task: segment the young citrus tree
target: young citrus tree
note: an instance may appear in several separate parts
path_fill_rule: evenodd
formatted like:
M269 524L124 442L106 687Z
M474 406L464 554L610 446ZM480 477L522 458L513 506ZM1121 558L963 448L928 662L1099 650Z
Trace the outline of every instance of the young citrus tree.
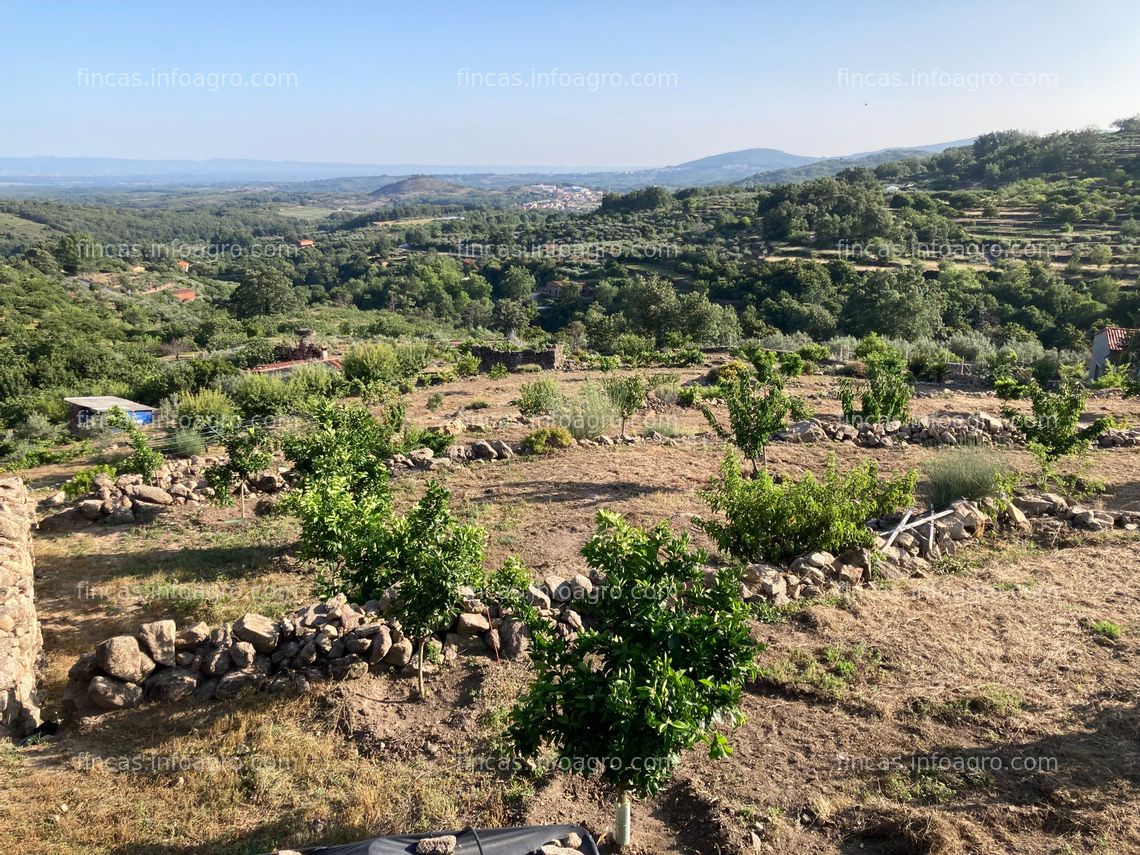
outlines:
M1111 417L1099 417L1083 428L1078 426L1087 398L1087 391L1081 382L1070 374L1063 374L1057 392L1046 391L1034 379L1023 385L1007 380L998 391L1005 400L1029 398L1032 413L1026 415L1007 405L1003 407L1003 416L1011 421L1025 438L1029 449L1041 463L1045 478L1049 478L1052 464L1063 457L1087 451L1095 438L1113 426L1114 422Z
M710 425L722 439L736 444L751 462L753 475L758 473L757 458L767 465L766 447L772 435L783 428L789 415L796 419L807 418L809 411L805 402L785 391L783 377L778 371L767 372L767 379L762 383L742 373L720 387L729 414L729 425L727 429L721 425L707 405L701 408Z
M116 472L123 473L137 474L149 481L166 460L161 453L151 448L148 439L136 422L119 407L113 407L107 412L106 426L111 429L124 431L133 453L116 466Z
M534 680L512 710L509 733L519 754L532 758L548 747L556 751L558 767L587 774L598 773L618 791L618 845L628 844L630 795L650 796L667 784L684 751L706 742L712 757L723 757L732 752L722 731L743 721L739 707L745 682L755 673L754 659L760 647L750 638L747 608L740 595L740 575L735 571L719 573L713 584L705 584L703 552L690 549L688 535L675 535L665 521L646 531L630 525L613 512L599 512L597 531L581 551L590 567L606 576L596 595L577 602L585 624L575 639L561 638L544 619L530 619Z
M231 426L222 429L222 442L227 454L227 462L210 467L204 475L215 492L214 499L221 506L232 504L231 493L236 483L239 489L242 518L246 516L247 479L254 473L267 467L272 463L274 444L271 434L261 425Z
M649 390L645 380L639 375L611 378L604 381L603 387L611 402L617 410L621 420L620 430L624 437L627 419L646 405Z
M354 603L378 598L392 585L399 585L391 614L399 620L402 631L417 644L417 680L419 696L424 697L423 667L425 641L441 627L450 626L463 608L463 587L480 588L484 579L483 563L486 534L480 527L455 523L449 511L450 493L435 481L430 481L423 497L404 515L393 515L383 520L375 516L361 522L352 540L359 548L343 562L327 593L343 593Z

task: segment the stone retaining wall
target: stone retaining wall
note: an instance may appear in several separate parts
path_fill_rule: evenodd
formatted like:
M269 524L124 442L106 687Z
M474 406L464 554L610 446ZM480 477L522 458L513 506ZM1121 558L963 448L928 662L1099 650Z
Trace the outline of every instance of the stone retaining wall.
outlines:
M36 672L42 649L42 638L37 619L34 601L34 565L31 536L31 529L34 522L34 507L21 480L17 478L0 479L0 736L22 737L40 725Z

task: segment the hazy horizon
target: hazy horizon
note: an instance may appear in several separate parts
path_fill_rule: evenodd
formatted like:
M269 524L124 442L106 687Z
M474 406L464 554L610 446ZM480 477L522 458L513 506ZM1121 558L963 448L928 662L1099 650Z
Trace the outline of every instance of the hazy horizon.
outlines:
M507 2L485 10L448 2L405 8L314 8L300 3L252 4L236 8L209 2L192 14L128 1L108 11L77 3L14 6L5 11L9 33L51 32L51 39L11 39L0 65L13 86L6 99L0 157L111 157L147 160L252 160L421 166L486 166L623 170L676 164L724 152L763 147L815 158L940 143L1004 128L1043 132L1108 124L1140 110L1128 82L1140 78L1134 7L1120 0L1085 5L1060 28L1034 4L963 2L948 10L884 3L872 19L835 2L775 5L724 3L714 7L635 3L620 7L592 2L548 9Z

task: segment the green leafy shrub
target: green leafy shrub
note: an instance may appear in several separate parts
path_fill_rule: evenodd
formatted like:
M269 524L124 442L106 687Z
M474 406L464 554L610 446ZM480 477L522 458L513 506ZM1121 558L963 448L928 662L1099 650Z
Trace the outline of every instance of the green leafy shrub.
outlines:
M522 415L530 417L540 415L549 415L557 406L562 396L558 383L554 379L544 378L522 384L520 390L519 409Z
M934 345L918 346L912 350L908 362L908 369L915 379L922 382L943 383L949 374L950 364L953 360L953 354L943 348Z
M500 380L509 376L509 372L505 364L498 362L491 367L489 373L490 379Z
M852 424L858 421L873 423L906 419L913 390L907 381L907 368L901 353L883 340L874 335L874 346L863 349L867 384L860 387L847 377L838 382L837 391L845 421ZM859 411L855 407L856 396L860 401ZM873 334L861 342L861 348Z
M751 367L741 359L733 359L710 369L706 374L706 381L711 385L725 385L735 383L739 376L748 376L751 372Z
M69 500L74 500L82 496L88 495L94 491L94 480L100 475L105 475L114 479L116 474L115 467L109 464L100 464L78 472L62 486L62 490Z
M442 454L455 442L455 436L445 431L433 428L420 428L412 426L407 426L404 432L403 450L408 451L425 447L430 448L436 456Z
M778 362L781 373L788 378L792 378L802 375L805 371L806 364L804 358L797 353L780 353L778 356Z
M454 522L449 507L450 493L435 481L429 482L424 496L403 515L390 515L384 507L360 514L361 508L344 505L344 496L338 497L341 507L334 514L347 523L340 545L330 548L331 574L321 581L322 594L331 595L343 592L351 602L361 603L380 598L391 585L399 586L391 613L399 621L404 633L418 644L418 682L420 697L424 696L423 667L425 641L441 626L450 626L463 607L463 587L480 588L484 579L483 564L486 536L484 529Z
M106 423L109 428L125 432L132 451L131 455L117 465L116 470L120 473L141 475L146 481L150 480L165 462L163 455L150 447L149 441L136 422L117 406L107 412Z
M530 454L543 454L558 449L563 449L571 447L576 444L574 438L566 428L556 426L540 428L530 433L523 441L523 448Z
M1095 635L1099 637L1115 641L1120 639L1123 635L1123 631L1120 625L1110 620L1103 619L1094 621L1089 624L1089 630Z
M426 408L430 411L437 411L442 407L444 399L441 393L436 392L430 395L426 403Z
M555 632L552 625L530 613L534 678L511 712L510 737L520 755L533 758L548 746L584 775L599 774L617 790L620 804L627 804L629 793L648 797L667 785L684 752L704 742L712 758L720 758L732 753L722 730L743 721L740 706L745 683L754 676L758 644L751 639L747 607L740 597L740 572L720 571L709 584L704 572L705 554L691 549L687 535L676 536L664 521L648 531L631 526L615 513L599 512L597 531L581 551L589 567L605 576L605 596L583 599L577 606L590 628L571 640Z
M231 426L223 432L221 439L226 450L227 458L224 462L210 467L204 475L214 489L214 502L225 507L232 503L232 492L236 485L240 493L242 515L245 516L246 482L251 475L266 468L272 463L275 440L262 425L248 426Z
M763 469L752 480L742 477L738 458L730 452L721 467L719 477L702 492L702 497L714 513L723 514L723 519L699 519L695 524L710 535L720 548L738 560L752 562L784 562L810 550L823 549L837 554L849 548L874 544L874 535L866 526L867 520L896 513L914 504L917 473L912 471L895 479L881 479L875 461L866 461L845 473L839 473L834 455L830 456L821 480L809 472L796 479L778 483Z
M805 363L812 364L820 363L830 359L830 351L827 346L820 344L813 343L801 346L796 352Z
M1006 379L999 393L1010 398L1028 398L1031 403L1031 413L1026 415L1007 405L1003 409L1003 416L1011 421L1026 439L1027 446L1047 470L1051 463L1065 456L1086 452L1095 438L1110 428L1114 423L1111 417L1100 417L1084 428L1077 427L1087 399L1086 390L1080 381L1071 376L1064 376L1057 392L1047 392L1033 379L1023 386Z
M1007 502L1011 497L1011 471L1005 459L997 453L987 453L977 449L957 449L940 453L923 466L926 482L925 494L933 507L941 509L949 506L953 501L964 498L974 500L989 498Z
M233 401L223 392L216 389L204 388L196 391L182 393L178 398L178 415L180 426L198 429L209 427L215 430L222 430L229 423L237 419L237 410Z
M456 362L455 370L458 377L472 377L477 375L479 371L479 359L472 354L468 353L460 356Z
M246 420L267 418L284 414L294 409L298 402L294 398L295 388L280 378L262 374L251 373L224 380L224 387L229 397L234 401L241 418Z
M677 398L677 405L688 408L699 406L702 400L702 389L698 386L694 385L681 387L678 391Z
M394 384L402 377L407 375L402 369L396 348L386 343L367 343L350 348L343 356L341 360L343 375L346 381L367 384L376 382Z

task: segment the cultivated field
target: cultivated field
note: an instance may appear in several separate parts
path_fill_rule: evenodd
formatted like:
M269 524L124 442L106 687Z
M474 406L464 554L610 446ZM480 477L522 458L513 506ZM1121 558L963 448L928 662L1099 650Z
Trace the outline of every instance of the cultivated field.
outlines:
M1051 539L1002 533L937 564L929 576L876 585L754 625L763 673L745 694L746 723L731 736L734 755L718 762L692 752L663 795L634 805L636 851L648 853L1121 853L1140 850L1140 587L1140 536L1127 532L1082 533L1072 528ZM525 662L465 657L429 677L430 699L416 702L412 681L378 674L293 697L258 694L201 705L148 706L79 721L65 717L59 732L22 747L0 746L0 842L21 852L251 853L407 830L574 821L602 836L612 822L612 795L594 782L563 774L507 776L471 760L499 753L505 713L527 679ZM98 641L159 618L231 620L250 610L275 617L312 601L312 573L295 559L297 527L290 517L269 514L241 519L236 509L186 505L154 525L37 536L37 600L45 641L44 689L50 717L58 716L69 667ZM456 513L489 530L488 567L516 554L537 574L570 575L586 567L579 553L601 508L618 511L640 526L663 519L711 549L691 519L708 511L698 495L727 450L695 409L665 406L636 416L628 432L659 429L673 441L583 448L432 472L451 490ZM410 423L434 425L460 412L468 425L486 424L485 437L518 442L531 429L515 420L520 385L535 375L461 380L408 394ZM886 475L920 466L943 451L916 446L875 450L826 442L771 445L768 466L782 477L822 469L832 452L844 467L872 456ZM1083 504L1140 511L1140 448L1093 450L1081 475L1106 487ZM950 417L1000 409L997 399L958 388L921 387L913 415ZM837 415L833 378L815 376L790 384L821 413ZM38 498L52 494L83 462L22 473ZM1140 423L1140 400L1090 399L1087 413ZM419 495L429 474L406 469L393 482L401 502ZM563 371L557 378L568 391L596 374ZM1124 628L1116 641L1090 631L1099 619ZM1032 457L1014 449L1009 462L1032 477ZM436 392L443 406L427 409Z

